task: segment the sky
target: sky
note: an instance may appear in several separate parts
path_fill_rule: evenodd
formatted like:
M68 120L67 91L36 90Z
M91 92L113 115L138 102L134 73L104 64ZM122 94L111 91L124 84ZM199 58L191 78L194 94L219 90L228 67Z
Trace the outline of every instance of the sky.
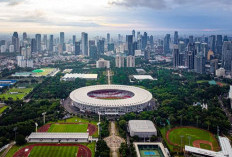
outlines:
M0 33L11 33L15 31L33 33L57 33L61 31L70 33L75 32L105 33L107 32L122 33L132 32L133 29L141 31L154 32L172 32L176 30L180 32L199 32L206 33L208 32L217 33L221 32L232 33L232 0L0 0Z

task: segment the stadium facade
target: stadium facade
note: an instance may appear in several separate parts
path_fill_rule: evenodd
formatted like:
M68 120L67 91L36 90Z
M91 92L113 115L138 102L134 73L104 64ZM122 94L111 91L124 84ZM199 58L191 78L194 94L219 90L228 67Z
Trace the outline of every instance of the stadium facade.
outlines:
M150 106L150 102L152 99L152 94L146 90L138 87L122 85L97 85L93 86L90 86L77 89L72 92L71 91L70 97L72 101L72 105L78 108L83 112L87 112L105 115L121 115L130 112L140 112L142 111L149 106Z

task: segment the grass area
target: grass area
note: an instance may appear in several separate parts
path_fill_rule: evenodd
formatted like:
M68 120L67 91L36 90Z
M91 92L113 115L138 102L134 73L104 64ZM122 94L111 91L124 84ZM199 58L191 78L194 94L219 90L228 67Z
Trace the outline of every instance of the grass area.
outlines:
M215 148L219 147L218 142L211 136L209 132L196 128L178 128L180 129L176 129L170 132L169 136L169 140L173 143L180 145L181 145L181 136L183 136L182 145L189 145L189 136L190 138L190 146L192 146L193 141L198 140L203 140L207 141L212 142L212 143ZM166 137L166 133L168 129L167 126L166 128L162 128L160 129L161 133L169 148L172 152L173 152L176 147L177 146L170 145L167 141Z
M212 150L210 145L201 143L200 146L202 149Z
M198 80L197 82L198 84L203 83L208 83L209 80Z
M40 157L38 156L43 157L76 157L76 153L78 152L78 147L72 146L64 146L60 147L56 146L35 146L30 153L29 157Z
M93 120L90 120L82 118L76 116L65 120L59 120L58 123L66 122L71 123L79 123L77 122L90 123L96 125L97 125L98 122Z
M90 143L82 143L82 145L84 145L88 147L91 151L92 153L92 157L96 156L95 155L95 151L96 143L94 142Z
M0 114L4 112L4 109L5 111L8 107L9 106L4 106L0 108Z
M48 131L49 132L87 132L88 124L52 124Z
M0 95L0 98L5 98L5 100L9 99L10 98L14 99L12 100L22 99L34 89L32 88L12 88L7 91L7 92ZM14 92L16 93L11 93Z
M21 146L15 145L10 149L6 156L7 157L13 157L14 154L20 149L30 144L28 144Z
M56 69L53 68L41 68L43 69L38 69L39 72L40 70L42 71L38 73L34 73L34 76L39 76L37 77L42 76L47 76L48 75Z

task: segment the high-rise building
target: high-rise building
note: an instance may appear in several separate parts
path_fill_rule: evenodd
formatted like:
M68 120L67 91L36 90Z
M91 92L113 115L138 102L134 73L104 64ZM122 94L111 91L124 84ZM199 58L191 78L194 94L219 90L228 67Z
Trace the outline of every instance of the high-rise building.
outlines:
M185 62L187 67L189 67L187 68L191 70L194 69L194 58L195 56L194 51L186 51L186 62Z
M150 37L150 41L151 49L154 49L154 39L152 35Z
M194 43L194 37L193 36L189 36L189 43L192 44Z
M47 35L46 34L44 35L43 36L43 42L45 46L45 49L48 50L49 49Z
M104 54L104 40L98 40L97 45L98 55L100 55Z
M215 46L216 36L215 35L211 35L209 38L209 47L215 54L216 50L215 52Z
M179 50L178 45L174 45L173 54L173 67L176 68L179 66L180 66L180 61L179 54Z
M130 55L128 56L127 57L127 67L135 67L135 56Z
M37 34L35 35L36 43L36 48L37 52L41 52L41 34Z
M195 55L194 64L194 69L196 73L204 74L205 72L205 57L200 53L199 53Z
M76 36L74 34L72 40L73 41L73 45L75 45L76 40Z
M107 33L107 43L110 43L110 33Z
M114 43L110 43L107 45L108 51L114 51L115 47L114 49Z
M210 72L211 74L215 74L215 73L218 68L218 59L212 59L214 60L210 60Z
M53 53L51 52L53 52L53 47L54 43L53 45L54 40L53 35L50 35L49 44L49 52Z
M124 63L125 65L124 60L124 56L117 55L115 58L115 67L122 68L120 67L124 67Z
M132 30L133 40L134 42L136 38L135 37L135 30Z
M165 55L166 54L170 53L170 34L166 34L165 38L164 39L164 48L163 46L164 50Z
M228 36L226 34L223 39L223 43L225 41L229 41L228 38Z
M208 50L209 52L208 45L207 43L201 43L201 51L204 57L206 58L207 56Z
M142 50L146 50L145 49L147 45L148 36L146 32L144 32L144 35L142 37Z
M23 40L26 40L27 38L27 33L25 32L23 32Z
M133 56L134 55L133 48L133 35L127 35L126 37L126 41L128 52L127 56L128 55L132 55Z
M223 41L222 36L223 35L217 35L216 46L216 52L220 57L222 53L222 47L223 43L222 39Z
M14 46L14 50L15 52L19 52L20 50L19 40L18 33L16 32L14 32L12 38L12 45Z
M232 69L231 70L232 63L231 65L232 61L232 43L230 41L226 41L223 43L222 54L222 64L223 68L227 71L231 71Z
M80 47L81 43L79 42L75 42L75 55L80 55L81 52Z
M63 46L65 38L64 32L60 32L60 44L62 44Z
M94 59L97 59L98 57L97 50L97 46L95 45L90 45L89 48L89 56Z
M85 56L89 56L88 49L88 34L84 32L82 32L81 47L81 51L82 53L81 54Z
M179 42L178 31L175 31L174 34L174 44L176 44L176 46Z
M34 38L32 39L31 40L31 53L37 52L36 41L36 39Z

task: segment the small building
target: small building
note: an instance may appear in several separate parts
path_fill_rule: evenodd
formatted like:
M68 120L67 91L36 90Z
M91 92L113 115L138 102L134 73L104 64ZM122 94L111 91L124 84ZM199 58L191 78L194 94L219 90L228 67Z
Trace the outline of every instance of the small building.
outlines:
M132 76L134 79L142 81L143 80L156 80L150 75L132 75Z
M157 130L154 125L152 121L148 120L130 120L128 123L128 127L130 134L130 136L137 136L141 138L149 138L154 135L157 136Z
M105 60L101 58L102 59L99 59L96 63L96 68L110 68L110 61L106 60Z
M93 80L97 80L98 76L98 74L82 74L74 73L72 74L65 74L65 76L61 78L61 80L66 81L75 81L75 79L80 78L80 79Z
M216 70L216 76L219 77L224 77L225 75L225 69L224 68L220 68Z
M28 142L33 143L77 143L75 142L81 143L85 143L89 142L89 133L60 133L38 132L34 132L30 134L27 140Z
M137 156L138 157L142 157L146 156L153 157L151 156L164 157L169 157L171 156L167 148L165 148L163 144L159 142L145 143L134 142L135 149Z

